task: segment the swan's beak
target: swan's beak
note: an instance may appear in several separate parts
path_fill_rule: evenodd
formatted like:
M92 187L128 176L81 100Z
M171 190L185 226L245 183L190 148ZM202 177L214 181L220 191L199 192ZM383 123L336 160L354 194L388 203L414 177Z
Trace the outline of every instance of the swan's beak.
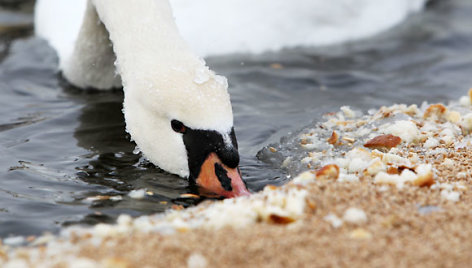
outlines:
M211 153L204 162L199 175L196 180L196 183L202 195L211 196L222 196L226 198L230 198L240 196L248 196L250 193L240 175L239 168L230 168L222 163L218 156L214 153Z

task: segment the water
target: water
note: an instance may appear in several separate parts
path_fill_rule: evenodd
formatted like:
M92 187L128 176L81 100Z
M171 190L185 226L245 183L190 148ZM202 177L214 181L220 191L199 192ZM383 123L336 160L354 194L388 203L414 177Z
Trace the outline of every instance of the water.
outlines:
M0 236L37 234L47 231L56 231L64 225L79 223L111 222L119 213L127 213L135 216L163 211L173 204L190 205L196 201L180 199L179 195L190 190L186 181L158 169L133 152L135 146L124 131L124 123L121 111L122 93L118 91L109 92L83 91L69 87L55 71L57 59L54 52L42 41L32 36L27 28L13 35L7 30L0 33ZM413 16L400 26L377 37L359 42L322 48L299 48L256 56L240 55L210 58L206 61L215 71L228 77L235 116L235 125L242 157L242 172L251 189L257 190L267 183L281 184L289 180L281 170L257 159L256 154L261 148L314 121L320 120L322 113L336 111L344 105L363 110L396 103L445 102L463 95L472 84L472 2L465 0L437 1L423 13ZM131 199L126 195L130 190L143 188L154 193L141 200ZM122 196L122 200L106 200L88 201L87 197L98 195ZM11 15L0 12L0 19ZM28 21L32 17L26 16L22 21Z

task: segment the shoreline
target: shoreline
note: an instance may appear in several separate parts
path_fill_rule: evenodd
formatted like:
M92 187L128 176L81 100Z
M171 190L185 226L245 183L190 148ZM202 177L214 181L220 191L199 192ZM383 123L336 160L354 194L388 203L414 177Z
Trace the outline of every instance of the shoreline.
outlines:
M99 224L91 228L75 227L66 228L57 236L47 235L35 238L25 238L29 246L16 247L19 241L4 239L0 251L0 266L8 267L129 267L186 266L190 267L279 266L394 266L463 267L472 262L469 252L472 247L472 194L469 190L472 180L472 155L467 151L472 145L472 89L469 95L449 104L398 105L376 109L364 115L344 106L340 112L327 115L324 121L296 136L290 146L296 146L297 155L287 155L290 151L282 145L265 149L267 154L277 154L283 168L304 170L289 183L281 187L267 186L264 190L249 197L204 202L197 206L181 210L171 210L163 214L138 217L120 216L116 225Z

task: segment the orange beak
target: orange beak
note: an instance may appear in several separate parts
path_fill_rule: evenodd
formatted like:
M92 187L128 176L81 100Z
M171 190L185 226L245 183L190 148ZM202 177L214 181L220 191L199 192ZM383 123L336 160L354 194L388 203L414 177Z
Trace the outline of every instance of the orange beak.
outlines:
M199 175L196 180L196 183L199 187L200 194L207 196L216 197L214 196L229 198L240 196L248 196L250 193L242 179L238 168L230 168L223 164L219 158L215 153L211 153L204 162Z

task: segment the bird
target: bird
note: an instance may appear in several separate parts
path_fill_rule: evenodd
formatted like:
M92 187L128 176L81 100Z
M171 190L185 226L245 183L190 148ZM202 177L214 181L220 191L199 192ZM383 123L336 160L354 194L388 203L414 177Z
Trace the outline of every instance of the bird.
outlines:
M422 10L428 2L427 0L318 0L224 0L170 0L178 28L184 38L196 53L203 57L238 53L243 54L257 54L270 51L277 52L285 48L323 46L342 43L369 37L389 29L402 22L410 15Z
M322 0L262 0L258 1L246 0L132 0L36 0L35 33L46 40L58 53L60 70L69 83L80 88L108 89L122 87L125 93L123 108L127 130L141 151L152 163L169 172L186 178L200 186L202 191L226 197L231 197L250 194L238 169L239 157L227 80L209 69L202 57L232 53L258 53L298 46L326 45L369 36L389 28L401 21L411 13L420 10L427 0L363 0L359 1L345 0L326 1Z
M203 195L229 198L250 195L238 165L240 160L237 141L233 124L233 116L226 78L210 70L203 59L196 55L179 34L170 5L169 0L90 0L86 1L72 0L40 0L36 2L35 19L35 30L37 35L49 41L50 45L57 50L59 58L58 66L63 76L70 84L83 89L91 88L104 90L122 86L124 93L123 110L127 131L145 157L160 168L173 174L187 178L199 188L199 192ZM75 12L61 12L72 7Z

